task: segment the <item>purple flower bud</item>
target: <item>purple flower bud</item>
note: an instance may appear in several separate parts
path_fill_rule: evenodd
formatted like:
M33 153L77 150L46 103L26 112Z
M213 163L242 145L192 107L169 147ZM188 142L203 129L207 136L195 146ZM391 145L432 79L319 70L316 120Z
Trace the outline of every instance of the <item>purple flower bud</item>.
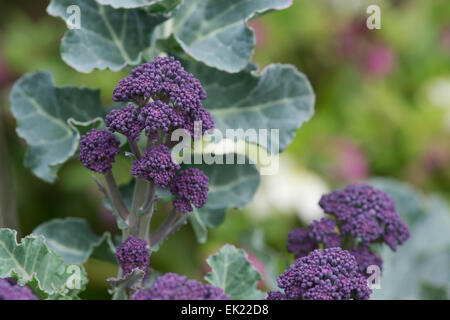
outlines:
M266 300L286 300L286 296L282 293L278 291L268 291L268 297L267 295Z
M348 250L356 259L358 266L359 272L366 276L368 276L367 272L367 268L374 265L378 266L382 271L382 265L383 263L382 258L375 253L368 247L364 245L359 245L358 247Z
M206 99L206 93L202 87L199 80L189 73L185 71L180 62L171 57L169 58L157 57L155 60L141 65L133 69L130 75L120 81L114 90L114 95L113 99L116 101L136 101L142 98L151 98L154 100L161 100L167 103L171 103L178 108L182 108L187 111L201 107L201 100Z
M313 251L307 256L298 259L291 265L289 269L279 276L278 281L279 288L283 289L287 299L298 300L296 299L315 300L345 300L354 299L363 300L368 299L371 293L371 289L367 285L366 279L358 270L358 266L355 257L348 252L338 247L321 250L319 249Z
M105 119L105 123L111 132L118 132L126 136L130 140L138 140L142 127L139 121L139 110L132 105L127 105L129 106L124 106L120 109L114 109L107 115Z
M349 186L342 191L338 190L322 197L319 203L325 212L335 216L341 225L341 233L350 235L361 240L365 244L379 240L384 242L390 246L392 250L396 250L397 244L401 244L409 238L410 234L407 225L401 220L396 211L395 206L395 202L384 192L365 184L355 184Z
M129 274L131 272L135 269L141 269L147 276L149 269L150 259L149 252L147 246L147 242L139 238L130 235L123 243L122 245L117 247L116 252L116 259L123 272L123 275Z
M86 133L81 139L80 144L80 149L79 160L82 162L84 166L93 171L100 173L107 173L111 171L115 156L120 152L119 142L112 133L102 130L92 129L91 131Z
M304 228L295 228L288 233L288 239L286 249L287 247L287 251L295 255L296 258L299 258L305 256L313 250L318 248L318 245L316 241L310 237L310 233L308 229Z
M39 300L31 291L28 287L24 286L20 286L16 284L13 280L7 279L0 279L0 300Z
M166 274L156 279L151 288L152 289L137 291L131 298L131 300L228 300L229 298L223 293L222 289L209 285L204 285L197 281L193 280L188 280L186 276L181 276L174 273L166 273Z
M173 180L170 187L170 190L172 194L177 196L183 200L179 200L175 199L173 203L174 207L182 212L186 213L192 211L190 203L199 208L203 207L206 203L208 196L208 185L209 179L202 171L196 168L189 168L191 169L182 170Z
M146 106L142 108L140 121L143 128L146 130L147 134L155 133L159 130L167 132L171 129L175 129L183 126L184 122L183 118L177 112L177 110L161 101L156 101L154 102L149 102Z
M340 237L336 232L336 222L329 218L321 218L320 220L316 220L311 223L309 227L311 231L310 232L310 237L316 241L323 244L326 248L337 247L341 245L341 241Z
M180 169L180 166L172 160L171 154L167 146L163 145L159 145L146 150L142 156L141 159L133 161L131 172L131 174L140 178L149 180L153 180L156 185L162 188L166 188L170 181L175 176L175 171Z

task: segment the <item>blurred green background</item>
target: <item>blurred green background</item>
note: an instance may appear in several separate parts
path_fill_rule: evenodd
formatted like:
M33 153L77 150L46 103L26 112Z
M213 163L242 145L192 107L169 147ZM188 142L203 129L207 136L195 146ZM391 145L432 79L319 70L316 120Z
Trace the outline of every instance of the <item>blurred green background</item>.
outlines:
M260 67L276 62L293 64L310 78L317 97L315 116L299 130L293 143L281 157L279 175L265 177L252 205L243 211L230 211L224 224L209 233L208 244L198 245L190 227L186 226L163 245L162 249L152 256L152 267L162 271L174 271L200 280L207 270L203 260L226 242L246 248L255 264L264 274L266 287L273 285L273 277L291 258L285 252L286 232L321 215L316 203L321 194L331 189L376 176L393 177L409 183L426 194L439 194L448 202L450 198L450 2L446 0L423 1L419 0L371 1L294 0L293 6L286 10L269 14L249 23L256 33L257 43L254 60ZM57 86L71 84L100 88L104 105L112 103L112 89L127 72L96 71L89 74L78 73L63 62L59 54L59 45L66 28L63 22L47 15L45 11L48 1L15 0L0 2L0 225L17 229L22 236L28 234L39 224L53 218L71 216L87 218L95 232L116 231L111 213L102 208L102 198L87 171L75 159L62 168L58 182L52 185L41 181L22 165L26 146L15 133L15 121L9 110L9 92L13 83L24 73L40 69L53 71ZM90 283L82 298L108 298L105 279L116 274L115 266L92 260L87 265ZM368 30L365 25L367 17L366 8L371 3L379 4L382 10L380 30ZM125 168L130 165L124 161L116 166L120 184L128 181Z

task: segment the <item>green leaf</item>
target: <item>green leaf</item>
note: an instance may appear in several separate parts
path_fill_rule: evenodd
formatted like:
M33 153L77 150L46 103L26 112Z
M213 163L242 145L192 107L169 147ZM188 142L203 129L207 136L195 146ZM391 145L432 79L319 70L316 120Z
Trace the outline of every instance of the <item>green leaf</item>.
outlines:
M10 229L0 229L0 278L12 277L17 279L19 285L28 285L37 294L41 297L58 296L72 296L84 287L87 281L86 275L83 267L78 265L65 265L62 258L47 247L44 237L31 235L23 238L19 245L16 240L17 232ZM78 276L78 288L68 284L74 279L73 275Z
M215 255L208 257L207 262L213 272L208 273L204 278L212 285L221 288L227 296L228 296L233 300L259 300L264 299L265 295L264 293L256 289L258 282L261 278L260 274L258 272L247 259L247 254L242 249L238 249L231 245L227 244L220 249Z
M181 0L96 0L99 4L104 5L109 5L115 8L125 8L129 9L132 8L136 8L149 7L150 12L158 12L165 13L170 11L176 8L181 2Z
M31 169L36 176L48 182L56 181L58 168L76 153L80 136L78 126L91 126L99 121L97 117L104 116L101 105L99 91L86 88L79 88L67 86L61 87L55 87L52 74L48 72L39 71L22 76L15 84L10 94L11 110L18 122L17 131L18 135L26 141L29 147L25 159L25 166Z
M198 63L184 63L185 67L196 77L200 80L207 93L208 97L204 104L215 120L215 125L224 135L226 129L242 129L241 132L236 132L236 138L260 145L274 155L282 151L294 140L296 130L313 116L315 97L311 86L305 75L296 70L292 65L269 65L259 75L254 66L250 65L246 70L235 74L231 74L210 68ZM255 130L258 134L260 129L267 129L267 135L259 133L257 137L250 135L248 130ZM271 129L279 130L279 142L271 137Z
M428 299L432 296L446 299L450 298L450 256L450 211L445 201L437 197L425 198L421 195L425 202L419 203L419 207L412 211L426 210L410 225L411 237L394 252L385 247L381 254L383 261L383 273L381 279L381 289L375 289L372 295L372 299ZM404 208L412 209L411 204L416 203L415 194L411 193L409 198L411 203ZM400 215L405 216L401 206L397 206Z
M186 0L175 13L173 19L167 23L172 30L177 40L187 54L209 66L229 72L237 72L245 68L251 58L254 49L255 41L253 30L247 26L246 22L256 16L268 11L285 9L292 4L292 0L260 0L256 1L240 0Z
M113 71L117 71L128 65L137 65L141 59L141 52L150 45L152 32L155 26L162 22L165 18L161 16L149 15L143 10L135 9L114 9L109 6L102 6L94 0L79 0L75 4L80 7L81 18L80 29L68 30L62 40L61 47L61 57L70 66L80 72L91 72L94 68L103 69L109 68ZM65 20L69 18L67 8L75 3L71 0L52 0L47 8L47 12L51 15L59 17Z
M204 207L195 210L189 214L189 219L197 236L197 240L201 243L205 243L207 236L207 228L214 228L223 223L227 209L232 208L241 209L251 202L256 192L260 182L260 176L257 168L246 159L245 164L228 164L213 164L189 165L189 167L195 167L203 171L209 178L209 185L208 200Z
M115 248L112 242L110 233L106 233L101 237L94 234L87 222L82 219L69 217L64 219L55 219L38 226L32 234L44 236L48 247L53 250L63 258L66 264L83 264L95 253L96 257L109 262L115 263Z

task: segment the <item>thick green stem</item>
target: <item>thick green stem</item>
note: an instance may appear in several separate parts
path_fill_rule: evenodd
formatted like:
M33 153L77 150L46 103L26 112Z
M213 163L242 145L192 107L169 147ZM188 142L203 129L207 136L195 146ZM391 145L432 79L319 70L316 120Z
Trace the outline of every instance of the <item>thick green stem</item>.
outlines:
M141 219L144 214L140 212L139 208L143 207L146 200L147 190L149 187L149 183L143 179L137 178L134 191L130 216L129 223L130 229L130 233L135 236L139 235L140 224L142 219Z
M150 237L150 246L153 246L157 244L160 240L164 238L168 231L172 226L176 220L178 213L175 209L172 209L169 213L165 219L157 229Z
M139 159L141 156L140 150L137 144L136 140L132 140L128 139L128 140L130 147L130 148L135 156L135 157Z
M128 218L129 216L129 212L124 202L121 194L118 188L114 178L111 172L109 172L104 175L108 190L109 193L114 206L121 217L125 222Z

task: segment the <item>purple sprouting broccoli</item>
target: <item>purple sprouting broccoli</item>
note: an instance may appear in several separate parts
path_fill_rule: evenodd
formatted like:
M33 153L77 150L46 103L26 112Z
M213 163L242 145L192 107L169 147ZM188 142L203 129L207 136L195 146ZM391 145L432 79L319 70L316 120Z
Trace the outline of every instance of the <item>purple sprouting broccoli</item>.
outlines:
M230 298L225 295L221 289L210 285L206 285L194 280L190 280L185 276L181 276L174 273L166 273L166 274L157 278L150 289L137 291L131 298L131 300L227 300Z
M380 242L384 241L391 249L395 251L398 245L404 243L410 236L409 230L406 224L401 220L396 211L395 206L395 202L384 192L366 184L353 184L342 190L338 190L322 197L319 203L326 213L330 214L336 218L340 224L340 230L343 235L349 235L360 240L363 244L368 244L372 242Z
M351 299L364 300L369 299L371 291L367 284L366 278L359 272L358 265L354 256L347 251L337 247L333 248L321 249L314 250L307 256L298 259L282 274L278 277L278 287L284 291L286 299L295 300L299 299L308 300L347 300Z
M308 229L304 228L295 228L288 233L288 239L286 249L287 247L287 251L295 255L296 258L299 258L305 256L313 250L318 248L318 245L316 241L310 237L310 233Z
M143 128L139 119L139 109L132 105L123 106L121 109L114 109L106 116L105 120L105 124L111 132L118 132L122 134L132 141L139 139L139 135Z
M286 300L286 296L282 293L278 291L269 291L267 292L268 296L267 295L266 300Z
M202 171L196 168L190 168L185 170L181 170L177 176L173 180L170 187L171 193L178 197L173 202L174 207L181 212L187 213L192 211L192 204L197 208L203 207L206 203L208 196L208 187L209 179Z
M159 145L146 150L141 159L133 161L131 172L131 174L140 178L149 180L153 180L156 185L162 188L166 188L175 174L175 171L180 169L180 165L172 160L171 154L167 146L163 145Z
M157 101L148 103L141 110L141 115L140 122L142 127L146 130L147 134L152 134L156 133L160 130L164 132L169 132L170 129L174 129L182 127L184 123L183 117L178 113L176 109L172 107L161 101L157 100Z
M110 172L116 155L121 151L119 147L120 143L113 134L107 131L103 130L92 129L83 136L80 141L80 150L79 159L83 164L84 166L93 171L104 174Z
M146 241L131 235L123 242L123 244L117 247L116 252L116 259L123 272L123 275L127 275L135 269L139 269L147 275L149 271L150 262L150 258L148 249Z
M38 300L38 299L27 286L20 286L16 284L13 280L9 279L0 279L0 300Z
M206 93L201 85L200 81L191 74L185 71L180 62L173 58L157 57L155 60L141 65L133 69L130 75L120 81L114 90L113 95L114 101L133 101L139 104L142 100L146 101L150 98L172 104L176 107L188 111L201 107L201 100L206 99Z
M203 107L198 107L200 108L195 109L188 113L186 112L182 112L184 119L184 124L183 128L188 131L191 136L197 141L201 135L211 132L215 125L214 121L210 113Z
M310 231L309 235L312 240L313 238L316 243L322 243L325 248L337 247L341 245L341 241L340 237L336 232L336 222L329 218L321 218L320 220L316 220L311 223L309 227Z
M364 275L368 276L367 269L370 266L377 266L382 270L383 261L381 257L371 250L370 247L364 245L360 245L356 247L347 250L355 257L358 264L359 271Z

